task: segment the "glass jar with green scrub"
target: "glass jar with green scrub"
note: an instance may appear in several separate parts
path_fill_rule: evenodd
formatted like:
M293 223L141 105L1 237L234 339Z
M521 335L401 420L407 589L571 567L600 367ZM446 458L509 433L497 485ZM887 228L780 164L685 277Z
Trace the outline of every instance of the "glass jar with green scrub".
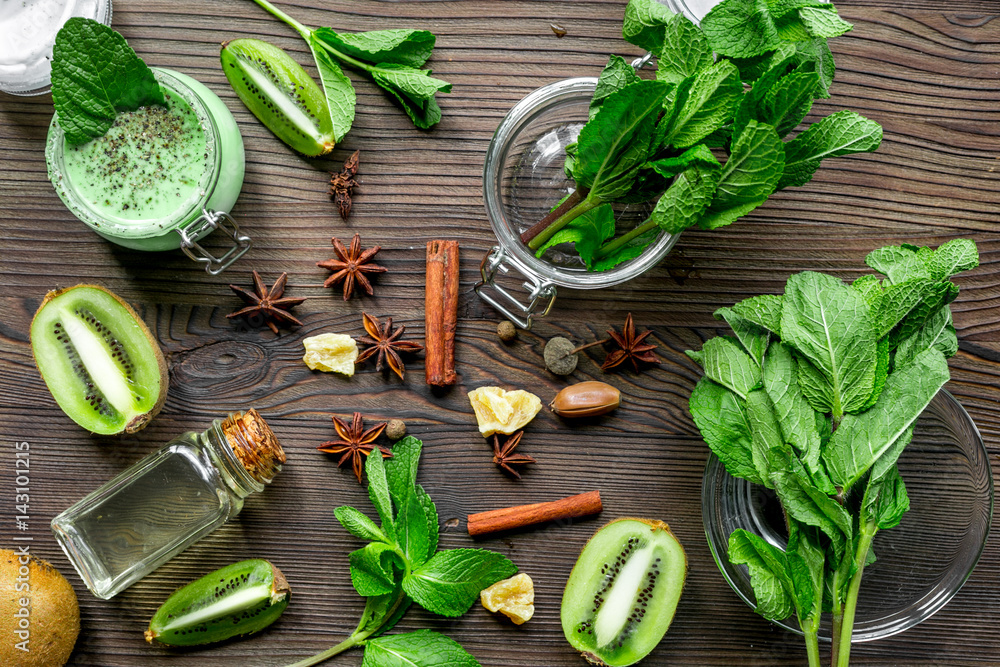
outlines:
M285 461L285 455L273 432L256 410L250 409L213 422L209 430L182 434L58 515L51 523L55 537L90 591L99 598L108 600L238 514L247 495L264 490Z
M120 113L108 133L82 145L69 145L55 115L50 126L46 151L49 176L59 196L73 214L106 239L129 248L148 251L180 249L214 275L222 271L250 248L251 242L229 214L242 188L245 164L244 147L235 119L221 100L205 86L182 73L152 67L166 99L166 107L152 106ZM218 227L230 236L234 244L218 258L201 246L198 241Z

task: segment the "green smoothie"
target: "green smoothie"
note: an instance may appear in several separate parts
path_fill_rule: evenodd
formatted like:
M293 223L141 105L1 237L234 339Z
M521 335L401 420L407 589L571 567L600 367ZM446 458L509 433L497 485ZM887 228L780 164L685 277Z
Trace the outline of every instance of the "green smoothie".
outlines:
M103 136L80 146L64 145L64 176L72 182L78 194L95 212L112 221L125 224L169 217L181 207L187 208L199 194L199 182L210 167L205 132L194 110L177 94L165 89L166 107L153 106L119 114L110 130Z

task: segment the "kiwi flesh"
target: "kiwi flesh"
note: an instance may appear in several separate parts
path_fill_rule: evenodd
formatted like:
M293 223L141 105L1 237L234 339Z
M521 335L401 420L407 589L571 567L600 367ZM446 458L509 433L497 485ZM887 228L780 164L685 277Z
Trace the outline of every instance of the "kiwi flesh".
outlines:
M169 382L165 357L149 330L134 310L115 294L99 286L79 285L71 288L49 292L34 316L30 329L31 344L36 364L47 386L61 409L80 426L98 434L131 433L142 429L160 410L166 398Z
M623 518L607 524L594 535L584 548L568 580L561 605L561 622L566 639L592 664L619 667L635 664L656 647L671 624L682 592L687 570L687 560L683 547L665 522L645 519Z
M334 128L325 94L301 66L280 48L261 40L244 38L223 43L220 55L222 67L231 86L250 111L280 139L296 151L308 156L319 156L330 152L335 146Z
M146 641L175 646L188 646L212 643L260 631L275 621L287 607L291 593L288 583L279 569L266 560L250 559L221 568L181 588L168 598L153 616L145 633Z

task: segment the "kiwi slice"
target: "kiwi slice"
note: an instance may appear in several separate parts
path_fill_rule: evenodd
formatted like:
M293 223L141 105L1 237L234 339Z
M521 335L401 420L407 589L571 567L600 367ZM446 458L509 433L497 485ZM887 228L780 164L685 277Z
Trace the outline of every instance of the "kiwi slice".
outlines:
M102 287L91 285L78 285L71 288L49 292L34 316L29 332L36 364L51 393L62 410L80 426L98 434L132 433L141 429L159 412L166 398L169 381L166 363L163 354L149 330L134 310L120 298Z
M260 559L250 559L221 568L183 587L170 596L153 616L145 633L145 640L175 646L188 646L212 643L260 631L275 621L286 608L290 598L290 587L280 570L268 561Z
M568 580L561 605L561 620L566 639L592 664L613 667L632 665L650 653L662 639L673 618L686 577L687 559L683 548L665 522L652 520L625 518L611 522L598 531L585 546Z
M234 90L251 112L280 139L296 151L308 156L319 156L330 152L335 144L334 128L325 94L301 66L279 47L258 39L242 38L223 43L220 54L223 71Z

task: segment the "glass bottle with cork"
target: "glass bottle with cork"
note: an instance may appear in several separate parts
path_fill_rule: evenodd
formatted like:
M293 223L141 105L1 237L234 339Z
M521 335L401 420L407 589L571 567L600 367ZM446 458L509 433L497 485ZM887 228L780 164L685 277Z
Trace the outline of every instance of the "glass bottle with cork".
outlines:
M264 490L287 459L271 428L254 408L215 420L205 432L187 432L143 459L57 516L51 523L56 539L91 592L99 598L109 599L143 577L239 513L247 496Z

